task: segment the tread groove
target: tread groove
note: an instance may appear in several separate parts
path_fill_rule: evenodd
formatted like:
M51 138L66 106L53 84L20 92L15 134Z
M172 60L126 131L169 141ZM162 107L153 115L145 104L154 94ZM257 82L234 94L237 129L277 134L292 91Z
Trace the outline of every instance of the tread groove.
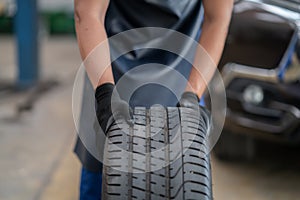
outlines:
M165 156L165 160L166 164L165 171L165 178L166 176L165 183L166 192L165 196L167 200L168 199L170 198L170 179L170 157L169 134L170 136L169 129L169 115L168 110L166 110L165 115L165 133L168 133L164 135L165 139L165 149L166 147Z
M181 151L181 159L182 167L182 171L184 171L184 167L183 163L184 165L183 150L183 143L182 132L183 134L182 129L182 122L183 121L179 120L180 128L180 135ZM180 108L178 113L179 115L179 119L182 119L182 115L181 110ZM182 174L182 180L183 182L185 181L183 172ZM185 191L184 183L183 185L182 183L183 192L184 191ZM182 194L183 194L182 199L184 199L184 192Z
M151 167L151 154L150 156L151 150L151 131L150 120L150 116L151 114L149 110L147 110L146 113L146 182L145 180L146 184L145 200L150 200L151 198L151 192L150 194L151 188L151 173L150 175Z
M128 174L127 172L128 176L128 200L131 200L132 192L132 185L133 179L132 175L133 176L132 172L133 168L132 170L133 157L132 153L129 153L128 164ZM134 128L135 127L131 126L129 128L129 135L128 139L129 139L128 143L129 147L128 148L128 152L132 152L133 150L133 134Z

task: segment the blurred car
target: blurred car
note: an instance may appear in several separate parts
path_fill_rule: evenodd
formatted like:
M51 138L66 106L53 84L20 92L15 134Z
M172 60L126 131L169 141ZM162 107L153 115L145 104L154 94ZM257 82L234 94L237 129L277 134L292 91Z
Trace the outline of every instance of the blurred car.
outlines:
M232 19L223 55L219 67L223 77L226 89L227 101L227 111L224 129L214 149L214 153L221 159L250 159L254 157L255 153L255 141L258 139L263 139L291 144L300 144L300 66L299 62L300 54L299 36L300 24L300 0L245 0L235 2Z

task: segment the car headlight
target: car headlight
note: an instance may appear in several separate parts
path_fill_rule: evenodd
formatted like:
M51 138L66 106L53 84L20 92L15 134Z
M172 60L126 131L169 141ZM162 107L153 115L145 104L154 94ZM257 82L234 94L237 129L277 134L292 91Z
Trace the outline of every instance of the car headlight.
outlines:
M245 102L253 104L261 104L264 99L264 94L263 90L260 86L254 85L250 85L246 87L243 93L243 98Z

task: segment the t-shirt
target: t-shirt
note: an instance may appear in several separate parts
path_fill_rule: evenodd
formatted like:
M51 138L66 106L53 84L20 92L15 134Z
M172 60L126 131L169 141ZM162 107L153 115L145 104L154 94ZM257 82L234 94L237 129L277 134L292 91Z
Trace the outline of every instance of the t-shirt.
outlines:
M178 45L177 52L181 51L188 46L188 41L174 41L174 37L169 36L168 30L160 34L155 34L158 30L149 28L137 33L130 33L123 37L111 42L111 56L114 61L112 64L115 81L121 97L128 96L128 91L129 87L135 87L134 93L130 97L130 102L131 106L144 106L149 107L154 104L160 104L164 106L175 106L178 101L178 98L185 88L186 82L190 73L191 65L187 60L177 55L177 53L167 51L163 49L168 45ZM169 29L177 31L197 41L198 41L203 14L201 0L111 0L109 5L105 21L105 25L108 37L111 37L128 30L145 27L156 27ZM118 50L124 46L131 51L116 59L120 53ZM150 43L156 43L160 49L146 48L153 45ZM190 50L188 56L193 57L194 52ZM118 84L118 82L124 74L127 76L122 78L122 83ZM139 69L131 70L139 66ZM179 72L182 76L179 75L175 72Z

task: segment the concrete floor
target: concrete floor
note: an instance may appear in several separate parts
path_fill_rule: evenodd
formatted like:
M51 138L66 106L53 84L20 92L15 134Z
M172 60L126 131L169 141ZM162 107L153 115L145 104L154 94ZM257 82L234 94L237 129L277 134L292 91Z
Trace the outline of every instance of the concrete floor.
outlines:
M41 44L41 75L43 80L55 80L59 84L38 98L31 111L19 113L17 108L28 99L31 93L18 93L6 91L0 92L0 175L0 199L6 200L65 199L77 199L78 195L78 189L80 165L72 151L76 135L72 117L71 102L72 87L75 76L76 70L81 63L75 38L67 38L45 39ZM16 74L14 58L14 43L11 37L0 36L0 83L12 82Z
M80 164L72 152L76 136L73 123L71 108L71 100L72 86L76 71L80 65L80 59L75 39L71 37L57 37L43 40L41 52L42 63L41 74L43 80L57 80L59 84L38 98L31 111L19 113L17 109L28 97L31 93L19 93L4 91L0 91L0 200L70 200L78 198L78 189ZM299 148L289 148L273 145L261 144L259 148L259 155L252 163L224 162L212 158L214 194L216 200L238 200L243 199L248 200L300 199L300 163ZM16 75L16 70L14 58L14 43L11 37L0 36L0 82L12 82Z
M240 162L222 162L214 158L212 161L214 192L215 199L238 200L242 199L269 200L293 200L300 199L300 158L299 156L300 152L299 148L287 147L274 144L260 143L258 146L258 150L256 158L253 161L244 163Z

